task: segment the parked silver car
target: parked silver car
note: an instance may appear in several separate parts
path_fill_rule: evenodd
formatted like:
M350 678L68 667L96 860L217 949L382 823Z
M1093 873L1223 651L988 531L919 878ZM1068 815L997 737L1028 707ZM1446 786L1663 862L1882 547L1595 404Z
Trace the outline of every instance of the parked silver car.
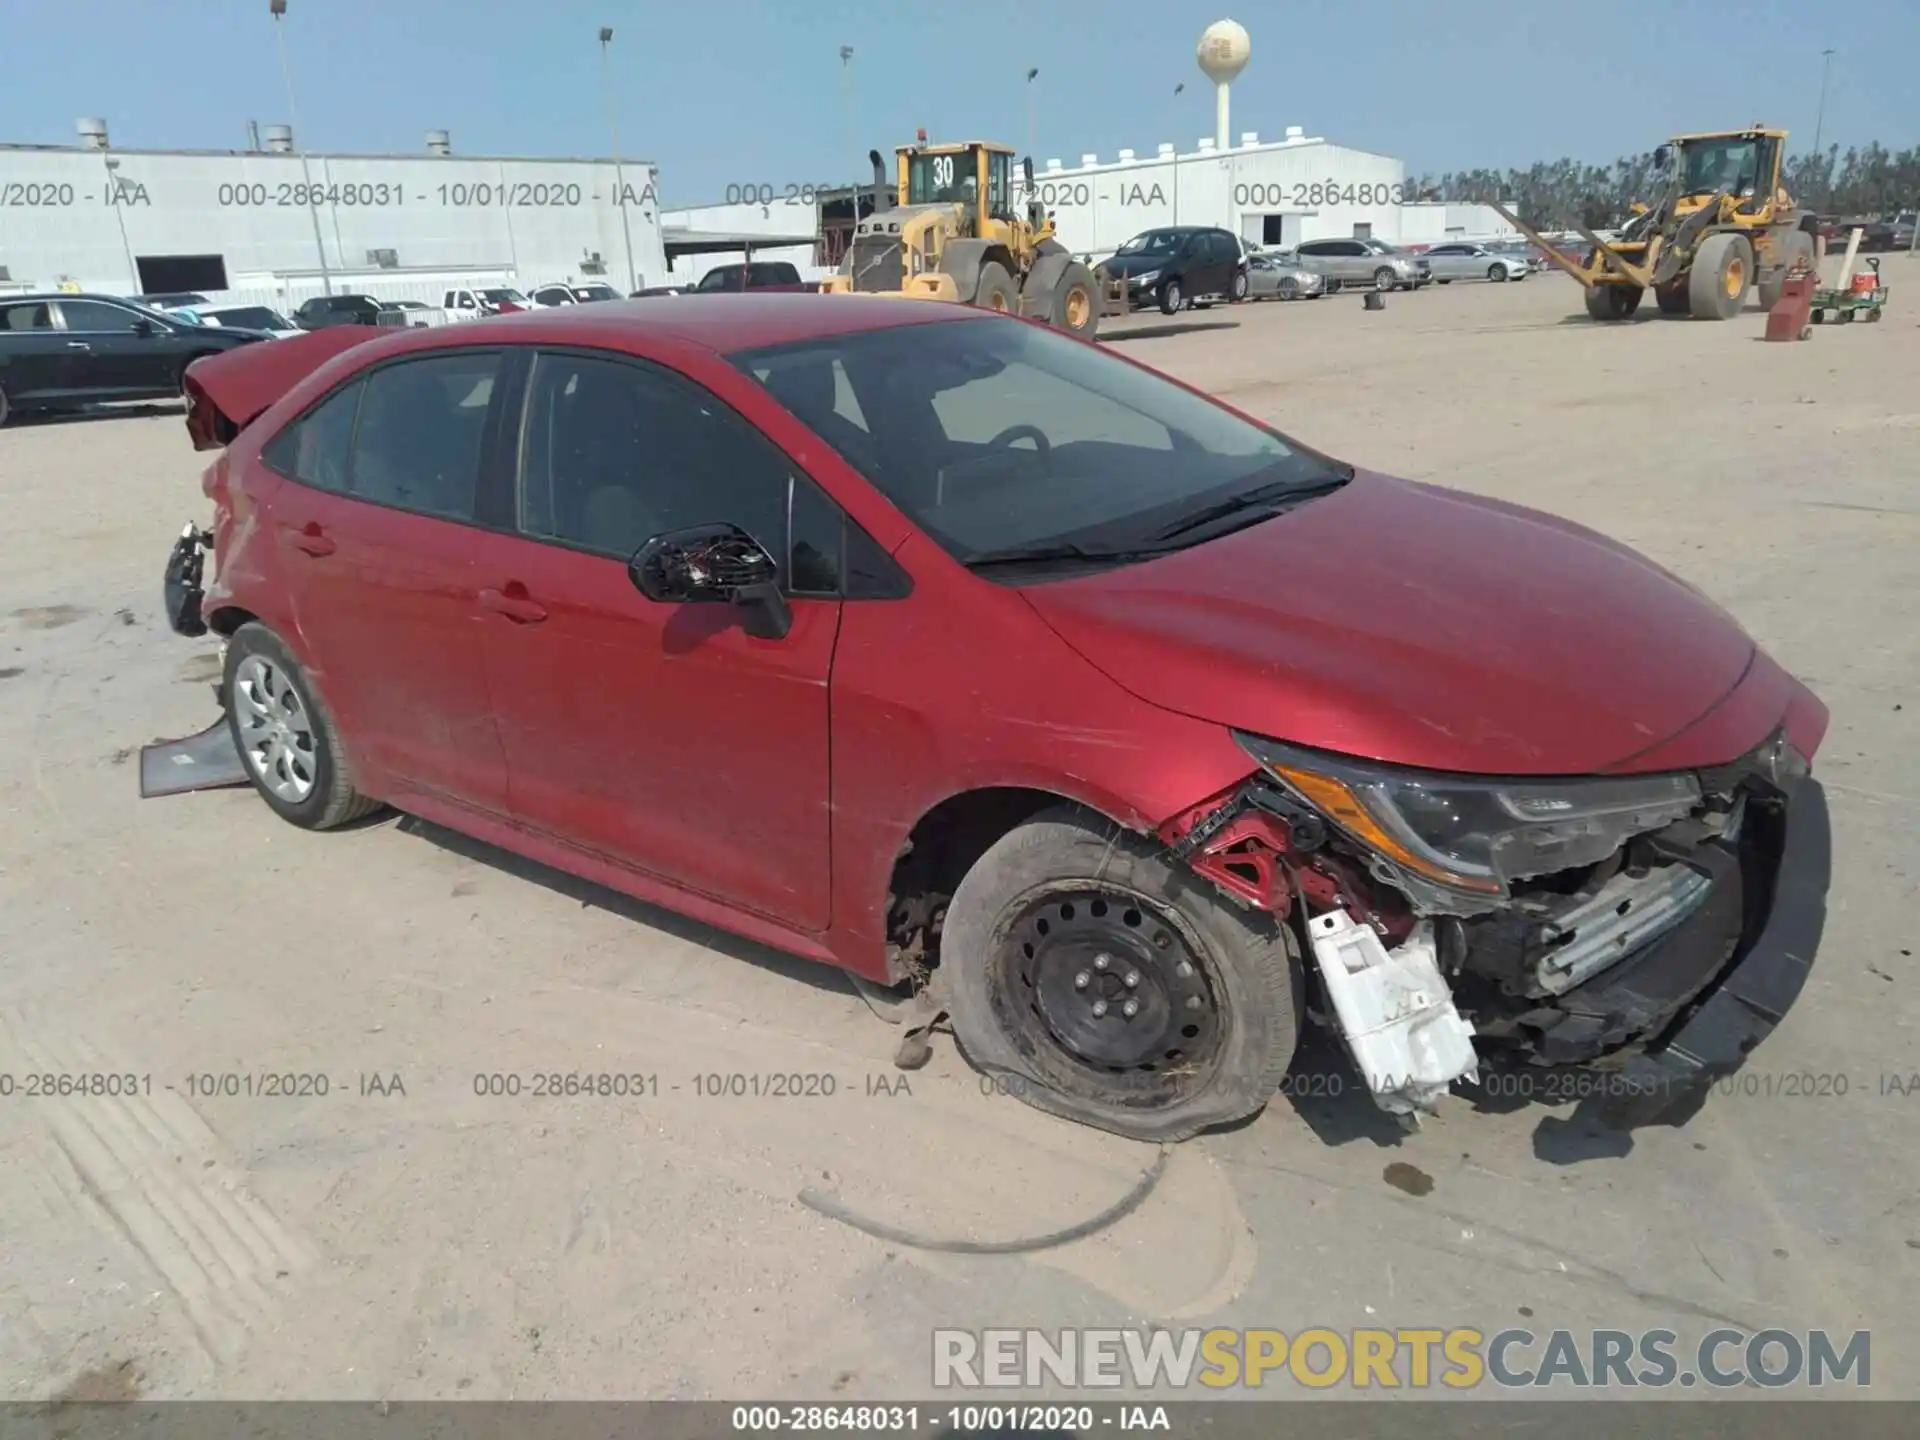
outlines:
M1440 285L1456 280L1485 280L1496 282L1526 279L1533 267L1524 255L1480 243L1455 241L1435 245L1424 252L1434 278Z
M1416 289L1433 279L1425 257L1411 255L1379 239L1318 239L1299 244L1292 256L1303 268L1311 269L1323 277L1329 294L1348 284L1363 285L1377 290Z
M1248 259L1249 300L1274 298L1285 300L1321 298L1326 292L1325 280L1320 274L1278 254L1270 252L1252 252Z

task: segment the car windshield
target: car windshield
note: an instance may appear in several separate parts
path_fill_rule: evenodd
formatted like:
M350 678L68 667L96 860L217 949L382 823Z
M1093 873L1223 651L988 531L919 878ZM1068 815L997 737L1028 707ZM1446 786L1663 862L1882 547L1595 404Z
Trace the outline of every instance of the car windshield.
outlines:
M1398 248L1378 239L1369 239L1362 242L1369 251L1376 254L1392 255L1401 253Z
M1173 254L1178 250L1184 237L1179 232L1151 231L1134 237L1121 245L1116 253L1123 255L1144 254L1148 255Z
M575 287L573 293L576 300L589 301L600 301L618 299L618 295L611 287L603 284Z
M1191 544L1272 514L1275 507L1347 479L1351 470L1109 352L1046 328L999 319L966 318L852 333L739 353L730 358L865 475L939 545L963 563L998 565L1008 561L1119 563Z
M479 293L487 303L496 305L506 303L521 305L527 304L527 299L522 293L509 288L483 290Z

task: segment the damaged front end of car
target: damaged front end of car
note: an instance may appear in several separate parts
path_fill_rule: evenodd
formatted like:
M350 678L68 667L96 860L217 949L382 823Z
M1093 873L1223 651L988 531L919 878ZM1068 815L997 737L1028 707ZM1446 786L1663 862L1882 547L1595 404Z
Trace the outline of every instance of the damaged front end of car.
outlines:
M1831 857L1824 797L1806 759L1780 731L1736 761L1708 770L1565 779L1441 775L1366 762L1236 733L1261 770L1232 794L1175 817L1161 832L1176 856L1244 903L1299 917L1333 1021L1378 1105L1412 1123L1457 1082L1476 1080L1480 1063L1608 1071L1601 1118L1622 1128L1691 1113L1714 1079L1735 1071L1796 998L1818 944Z

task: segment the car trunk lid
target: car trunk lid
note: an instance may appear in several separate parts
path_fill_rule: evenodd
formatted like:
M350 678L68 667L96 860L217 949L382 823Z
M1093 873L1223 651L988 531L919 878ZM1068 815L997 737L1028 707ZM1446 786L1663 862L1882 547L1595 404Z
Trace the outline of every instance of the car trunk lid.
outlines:
M184 389L188 405L186 427L196 450L223 449L252 421L323 364L352 347L378 337L381 331L360 327L332 327L271 344L248 345L204 357L192 363L185 372Z

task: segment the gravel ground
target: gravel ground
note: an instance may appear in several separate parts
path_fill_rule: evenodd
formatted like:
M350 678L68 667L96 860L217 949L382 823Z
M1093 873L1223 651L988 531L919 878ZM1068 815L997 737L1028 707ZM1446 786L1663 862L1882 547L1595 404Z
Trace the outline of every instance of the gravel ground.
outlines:
M0 594L0 1073L111 1071L152 1077L135 1100L0 1099L0 1399L89 1394L235 1398L906 1397L926 1392L933 1326L1161 1324L1671 1328L1693 1338L1720 1325L1874 1331L1875 1394L1917 1395L1920 1098L1882 1080L1920 1069L1913 926L1920 791L1920 339L1910 301L1920 266L1891 260L1888 320L1763 348L1761 319L1592 326L1564 278L1396 295L1376 314L1351 296L1127 321L1114 342L1347 460L1557 511L1628 541L1712 594L1833 707L1820 765L1835 811L1837 864L1825 950L1798 1007L1753 1061L1757 1093L1716 1095L1689 1125L1614 1136L1584 1128L1567 1105L1504 1108L1457 1096L1418 1134L1400 1134L1359 1097L1277 1099L1256 1122L1179 1148L1147 1203L1092 1239L1022 1258L938 1255L872 1239L802 1204L805 1190L914 1231L992 1240L1056 1229L1108 1207L1153 1161L1153 1152L987 1095L948 1042L899 1088L894 1039L842 979L406 819L321 837L283 826L245 790L140 802L137 747L211 721L212 650L167 632L157 594L163 550L205 507L177 411L164 407L0 431L0 489L14 518ZM480 1097L476 1074L652 1072L660 1091L643 1099ZM831 1074L831 1097L707 1096L701 1075ZM324 1075L325 1096L196 1095L191 1075Z

